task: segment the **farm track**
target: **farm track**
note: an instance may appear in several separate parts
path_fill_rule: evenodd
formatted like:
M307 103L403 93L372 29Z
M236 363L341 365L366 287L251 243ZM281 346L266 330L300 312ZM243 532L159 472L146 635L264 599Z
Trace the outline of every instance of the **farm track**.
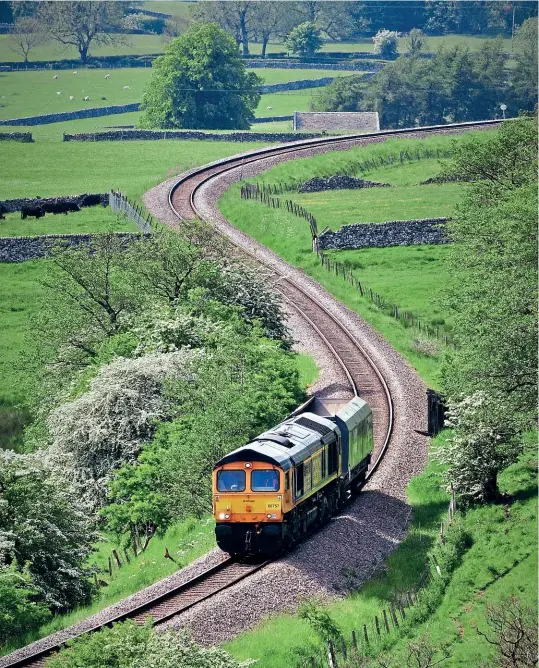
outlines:
M323 341L344 371L350 395L358 394L370 404L373 411L375 438L374 462L367 476L371 479L387 452L394 425L394 411L391 386L395 381L386 382L387 369L383 369L365 348L354 330L353 322L343 322L327 302L327 295L322 292L317 295L300 281L291 277L285 262L276 263L265 260L245 235L238 234L230 240L244 252L263 264L272 281L285 300ZM167 582L174 580L176 574L160 582L160 590L156 595L154 585L74 626L37 641L5 657L0 657L0 668L31 666L44 666L46 658L56 651L69 639L128 618L142 624L147 616L152 615L155 624L162 625L175 620L222 593L260 571L269 563L237 563L213 552L209 556L210 567L199 571L186 581L167 587ZM207 203L204 198L213 181L232 175L229 185L243 176L251 176L272 166L272 162L309 156L320 152L380 141L394 137L414 137L461 132L466 129L480 129L496 123L488 122L446 126L305 141L257 151L227 159L193 170L174 182L169 192L169 204L177 218L190 219L196 216L211 220L215 202ZM404 462L402 452L390 453L389 460L394 460L390 474L398 477L401 485L422 467L425 458L420 452ZM396 519L402 514L405 529L410 513L382 498L372 497L371 504L378 514L385 509L389 516L394 511ZM417 411L416 425L421 425L424 417L421 406ZM384 544L394 547L395 539L386 540L391 533L388 529ZM400 526L393 534L403 535ZM327 562L334 567L331 554ZM382 473L380 477L385 480L388 473ZM192 565L179 572L188 572ZM233 615L229 609L225 615Z

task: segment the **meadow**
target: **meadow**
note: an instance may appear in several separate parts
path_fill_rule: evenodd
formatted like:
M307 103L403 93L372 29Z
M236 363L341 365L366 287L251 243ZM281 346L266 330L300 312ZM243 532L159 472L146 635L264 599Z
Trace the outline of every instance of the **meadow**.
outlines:
M425 605L413 615L414 607L407 611L408 619L384 638L382 642L376 641L374 617L382 618L382 613L399 594L414 588L426 566L428 553L435 549L444 552L439 539L440 521L446 520L449 498L443 489L443 470L433 457L423 472L408 485L408 500L413 509L411 528L407 536L390 555L374 577L355 587L346 599L322 606L348 641L355 629L362 651L374 656L381 650L389 650L397 665L405 665L409 644L426 632L435 647L448 645L450 656L444 666L472 666L489 665L495 651L476 630L487 630L486 605L503 601L514 593L525 606L536 607L534 586L525 586L537 580L537 470L535 450L536 432L526 436L526 450L519 462L500 474L500 487L511 499L511 512L507 513L502 505L481 506L456 516L456 523L469 537L469 546L462 556L443 591L435 581L423 595L431 609L425 613ZM323 646L307 622L294 615L284 614L264 621L253 630L240 635L224 646L238 659L255 658L259 668L307 665L308 656L323 654ZM449 432L442 432L434 441L433 450L444 446ZM372 645L366 648L362 636L364 623L368 628Z
M43 114L77 110L87 108L131 104L142 100L144 90L151 77L151 68L122 68L106 70L79 69L73 70L13 72L0 72L0 120ZM307 79L339 76L340 73L331 70L257 69L252 70L268 84L272 84ZM297 101L304 106L303 99L309 101L312 88L304 91L294 91L295 98L275 97L282 94L271 94L263 96L258 115L276 115L263 113L267 104L274 104L289 109ZM91 98L85 102L84 97Z
M450 217L453 213L461 191L462 185L455 183L442 184L398 186L391 188L380 188L334 191L327 191L316 193L296 194L292 197L293 201L304 207L316 217L320 230L326 227L337 229L343 225L358 223L381 223L387 221L416 219L434 217Z
M125 43L114 45L92 45L90 51L91 56L130 55L158 54L162 53L167 40L164 35L126 35ZM467 46L474 51L480 49L487 37L472 35L449 34L441 36L428 36L428 50L435 51L442 46L450 47L459 45ZM78 59L78 53L74 47L64 48L54 42L47 42L31 51L29 61L68 59ZM373 42L370 36L352 41L344 42L326 41L321 48L321 53L344 52L362 52L373 53ZM0 61L9 62L22 62L22 57L10 49L9 36L0 34ZM188 3L167 2L157 3L151 2L151 5L158 4L162 6L154 11L161 11L185 18ZM274 53L287 53L287 48L283 42L272 42L267 45L267 57ZM261 54L261 44L253 42L249 44L250 54L255 55ZM406 50L406 38L399 38L399 52L403 54ZM504 38L505 51L511 52L511 38Z
M30 218L22 220L19 212L5 215L5 219L0 221L0 237L12 237L51 234L101 233L109 231L120 232L138 232L139 230L136 224L116 214L108 207L85 207L80 211L67 214L46 214L42 219Z

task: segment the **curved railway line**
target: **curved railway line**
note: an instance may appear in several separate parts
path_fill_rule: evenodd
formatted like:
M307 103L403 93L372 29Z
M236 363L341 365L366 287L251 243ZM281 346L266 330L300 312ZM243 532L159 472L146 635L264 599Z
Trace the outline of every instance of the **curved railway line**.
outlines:
M322 298L316 298L291 276L266 262L248 248L232 240L245 253L265 265L265 270L284 299L317 334L342 368L348 380L350 394L360 396L369 403L373 411L375 444L374 461L369 470L367 480L371 478L388 450L394 425L394 409L390 389L381 370L355 335L324 304ZM63 645L67 640L126 619L132 619L141 624L150 614L157 626L185 612L264 568L269 562L239 563L227 557L184 582L173 586L165 591L148 597L141 603L136 602L117 613L113 605L108 616L105 610L95 616L100 619L92 625L90 617L82 629L80 624L37 641L0 659L0 668L44 667L46 659ZM348 147L351 142L374 138L378 140L395 136L425 133L446 133L451 129L483 127L496 123L487 121L407 130L380 132L367 135L352 135L297 142L283 146L260 149L247 154L226 159L191 171L175 182L169 192L169 205L178 218L207 218L197 201L201 189L217 177L255 162L276 156L302 157L302 153L321 147Z

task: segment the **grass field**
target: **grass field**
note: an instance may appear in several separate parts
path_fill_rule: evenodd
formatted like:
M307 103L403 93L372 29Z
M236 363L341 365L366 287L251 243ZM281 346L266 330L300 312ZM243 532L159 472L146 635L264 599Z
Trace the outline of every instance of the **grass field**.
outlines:
M237 143L227 142L179 141L175 140L84 143L80 142L55 142L51 140L29 144L14 142L3 142L0 166L0 199L26 197L64 195L88 192L105 192L112 188L119 189L131 198L140 196L147 190L169 176L173 176L196 166L252 148L263 146L263 142L244 142L241 147ZM94 124L96 119L86 119Z
M169 14L176 17L183 18L188 18L190 10L195 3L187 0L167 0L163 1L155 0L151 0L142 3L142 9Z
M124 44L109 46L93 45L90 50L91 56L126 55L137 55L161 53L166 42L166 37L159 35L126 35L126 40ZM467 45L471 50L479 50L487 37L480 36L451 34L442 36L433 36L428 38L428 47L429 51L435 51L441 46ZM78 59L78 53L73 46L65 49L55 42L49 42L31 50L29 61L68 59ZM365 37L352 42L325 42L320 50L324 53L337 52L373 52L373 42L371 37ZM153 11L161 11L183 17L187 15L189 2L151 2L146 5L161 7ZM10 49L8 35L0 35L0 61L11 62L22 62L22 57ZM284 43L269 43L267 49L267 56L273 53L288 52ZM251 55L261 54L261 43L250 43L249 47ZM405 38L400 38L399 43L399 52L403 53L406 49ZM511 51L511 38L504 38L504 44L506 51Z
M0 72L0 119L4 119L77 110L87 108L129 104L141 101L145 87L150 80L151 68L124 68L108 70L97 70L83 69L63 71ZM305 79L313 79L331 76L339 76L339 73L331 70L257 69L253 71L268 84L280 83ZM308 91L300 91L302 100L306 93L312 93L310 88ZM91 98L87 101L83 101L86 96ZM111 79L104 79L107 74ZM267 102L260 107L265 108Z
M48 234L65 234L95 232L105 232L111 230L118 232L138 232L138 227L133 223L116 214L108 207L97 206L84 208L79 212L70 213L66 215L59 215L47 214L42 218L38 219L32 218L21 220L20 213L6 214L5 220L0 220L0 237L7 237L28 236Z
M406 654L410 641L426 632L434 646L449 645L451 655L444 666L472 666L489 665L494 650L477 634L476 629L486 630L486 604L501 602L513 593L526 605L536 609L535 587L531 584L537 581L537 465L535 451L536 434L529 434L527 454L519 461L500 475L500 487L513 498L509 516L501 505L478 507L456 519L471 537L472 545L463 556L461 565L454 571L442 598L423 622L414 626L406 622L388 636L386 646L397 665L406 665ZM408 498L413 508L412 527L404 541L389 556L381 572L344 600L327 606L326 610L348 640L355 629L362 644L362 626L367 624L372 644L371 651L376 647L374 621L399 592L406 592L416 583L426 564L426 555L439 540L440 521L446 519L449 498L443 490L442 469L432 460L423 473L416 477L408 486ZM262 623L252 631L242 634L224 646L239 659L255 658L259 668L297 667L302 659L321 651L321 646L308 624L296 616L281 615ZM444 431L436 440L436 447L442 447L447 435Z
M358 190L326 191L327 192L299 194L292 197L293 201L305 207L318 220L319 230L327 226L336 230L342 225L367 222L381 223L386 221L451 216L462 191L462 185L457 183L407 186L398 186L391 188L377 188Z

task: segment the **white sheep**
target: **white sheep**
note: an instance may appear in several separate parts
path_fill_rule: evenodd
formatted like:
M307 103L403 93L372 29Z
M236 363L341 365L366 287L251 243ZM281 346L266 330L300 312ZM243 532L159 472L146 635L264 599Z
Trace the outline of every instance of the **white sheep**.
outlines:
M58 75L54 75L53 78L54 79L58 79Z
M129 89L131 89L131 87L127 85L126 84L123 88L124 90Z
M79 73L77 71L73 71L73 74L76 75Z
M57 91L57 95L61 95L61 91Z
M267 106L266 109L268 110L272 110L272 106Z
M110 79L110 76L112 75L108 74L106 76L105 74L105 79Z
M69 96L69 100L72 101L75 99L74 96Z
M86 96L82 99L85 101L89 101L90 99L90 97L88 96Z

